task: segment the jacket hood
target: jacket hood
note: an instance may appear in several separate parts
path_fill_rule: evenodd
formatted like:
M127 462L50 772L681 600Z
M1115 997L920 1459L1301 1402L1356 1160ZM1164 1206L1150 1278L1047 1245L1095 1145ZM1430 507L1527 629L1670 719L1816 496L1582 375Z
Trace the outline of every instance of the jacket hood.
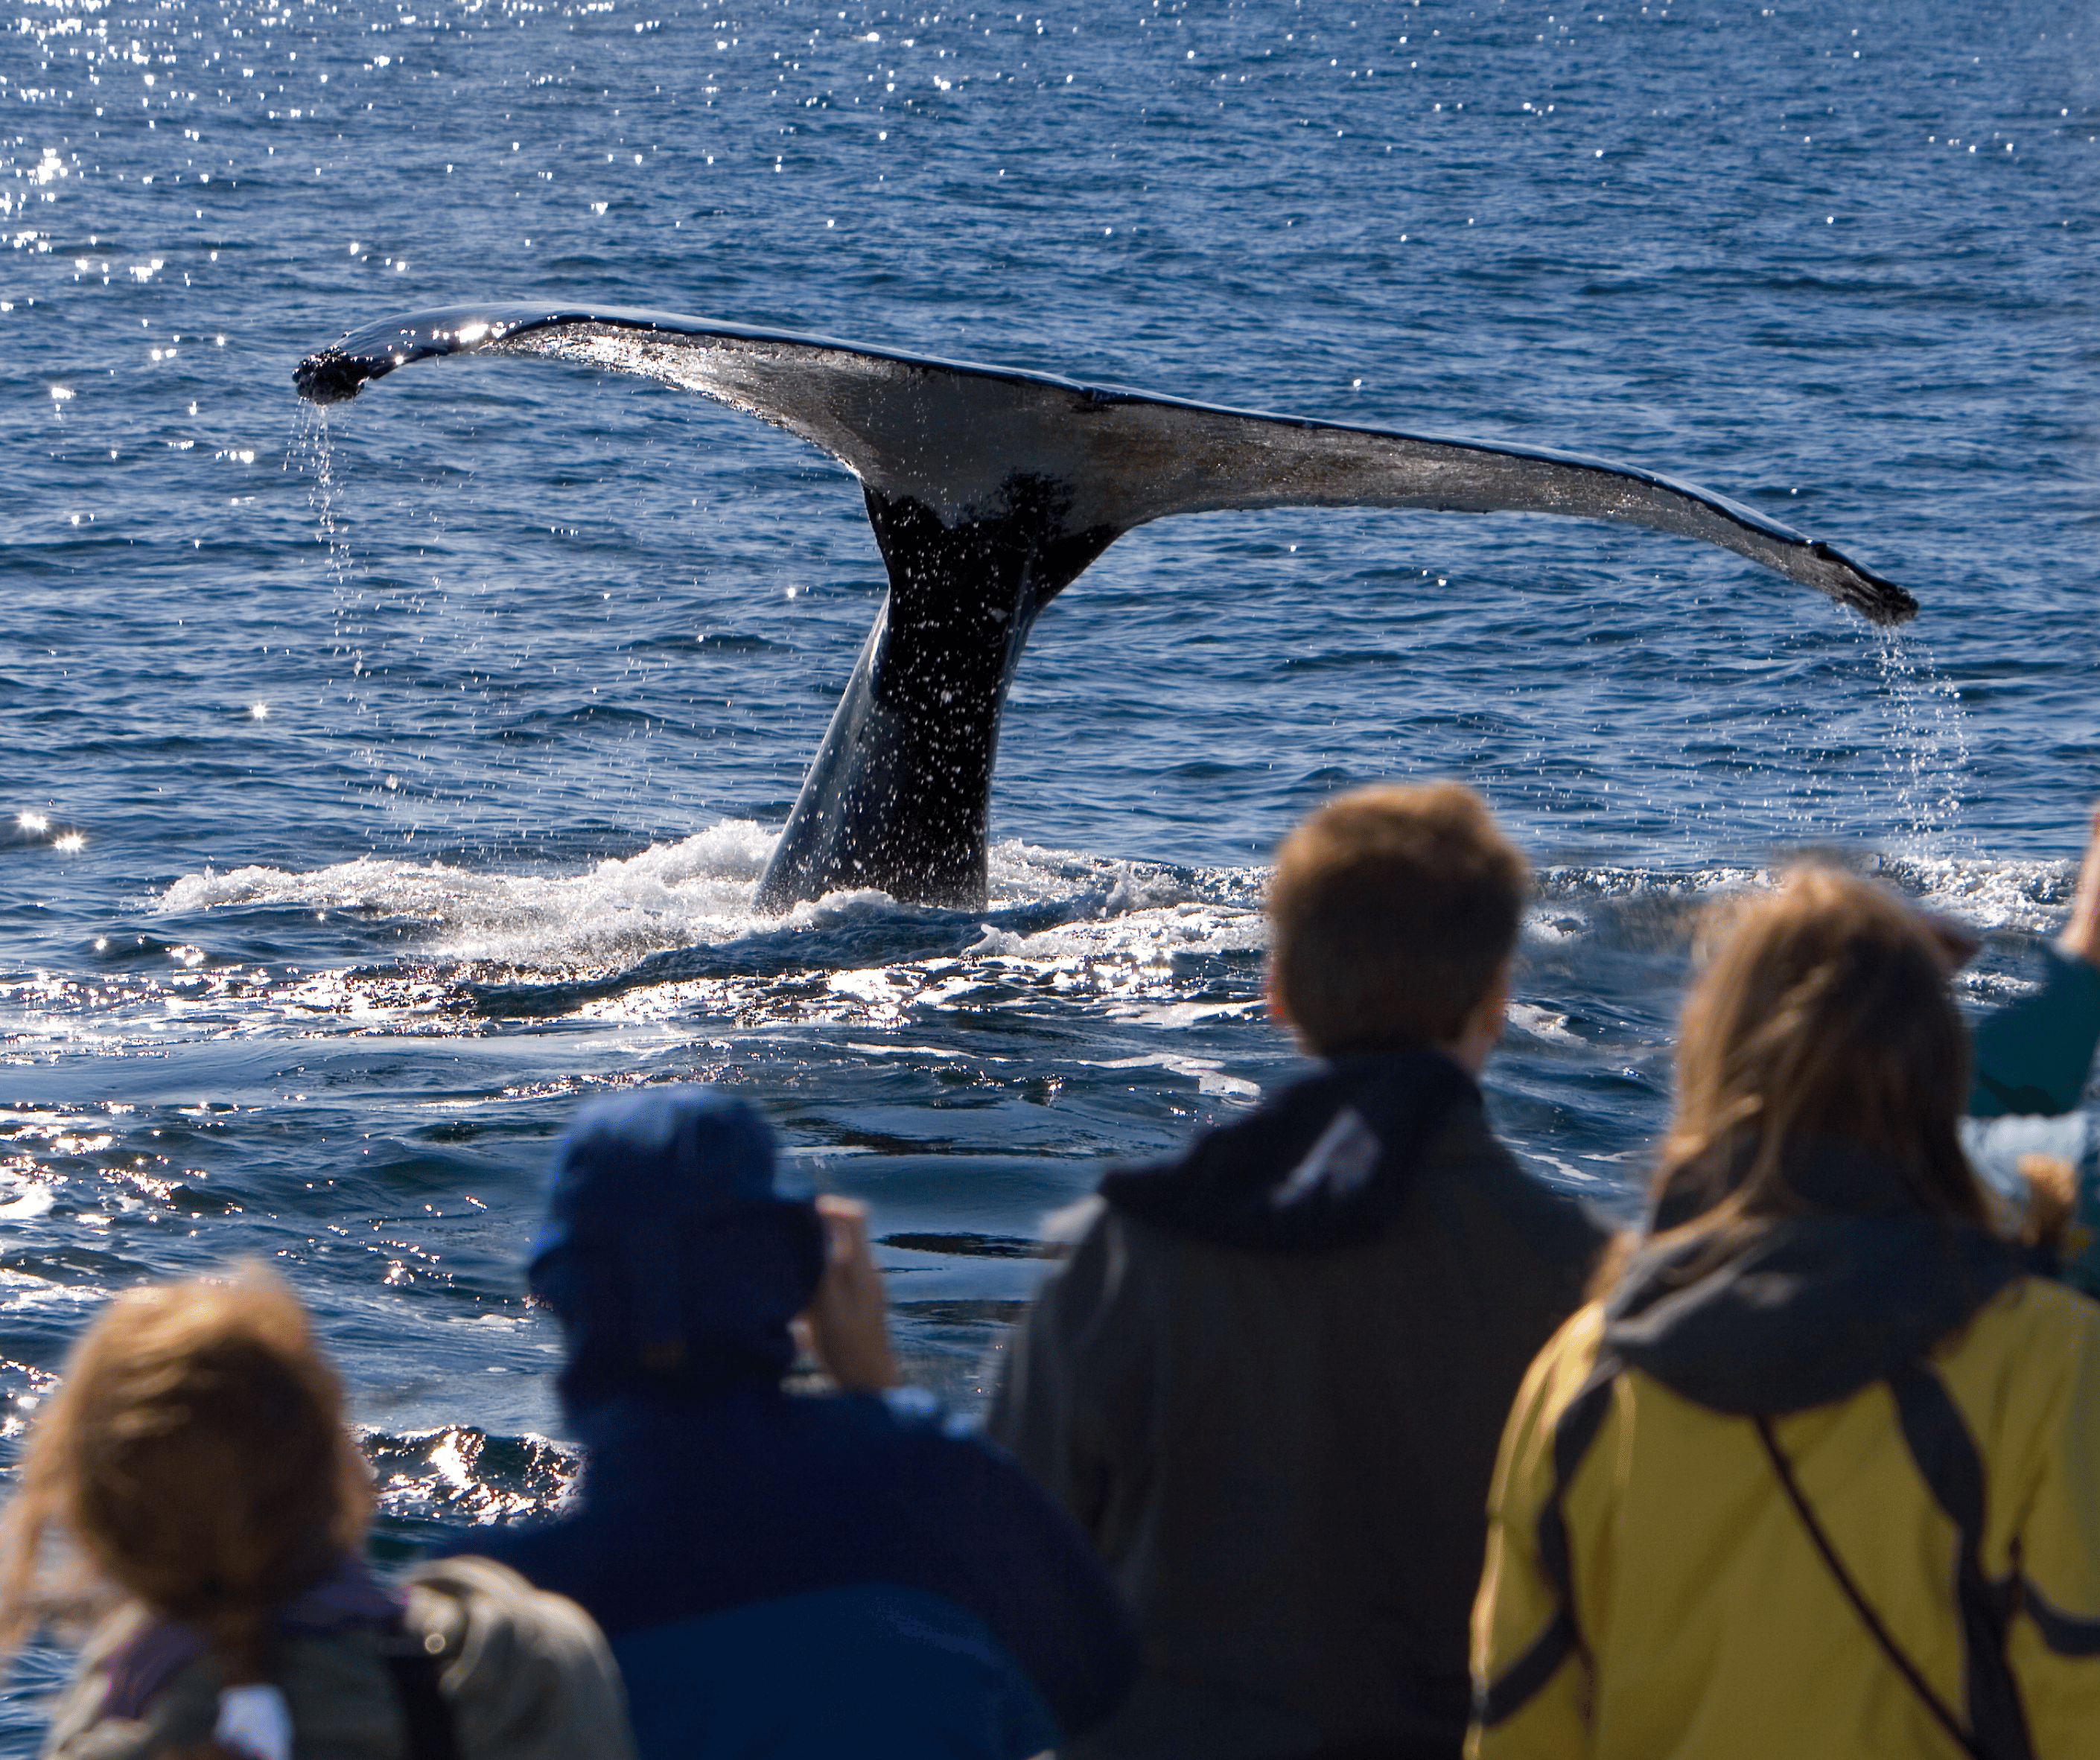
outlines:
M545 1224L531 1253L528 1283L562 1321L569 1358L558 1384L572 1416L629 1389L647 1387L677 1396L703 1397L743 1383L777 1383L795 1356L788 1322L809 1303L824 1264L823 1236L811 1201L775 1191L774 1137L762 1118L744 1101L700 1086L650 1087L586 1105L576 1115L558 1148Z
M1382 1237L1399 1217L1414 1171L1449 1119L1461 1109L1480 1109L1480 1090L1467 1074L1440 1052L1414 1051L1343 1057L1287 1087L1245 1120L1203 1134L1179 1161L1112 1171L1098 1189L1109 1204L1172 1234L1215 1244L1260 1251L1321 1251L1368 1243Z
M1788 1168L1789 1182L1816 1211L1771 1221L1721 1264L1708 1267L1717 1246L1706 1236L1653 1242L1636 1254L1606 1305L1603 1349L1706 1408L1734 1414L1779 1414L1844 1399L1925 1353L2027 1268L2021 1250L1965 1223L1921 1211L1894 1169L1847 1145L1825 1142L1806 1144Z
M153 1613L139 1606L142 1617L104 1661L108 1683L100 1718L139 1720L174 1675L211 1650L208 1629ZM280 1633L298 1636L329 1636L360 1626L389 1626L400 1617L401 1599L377 1584L361 1557L345 1555L329 1577L293 1596L274 1612L274 1624Z

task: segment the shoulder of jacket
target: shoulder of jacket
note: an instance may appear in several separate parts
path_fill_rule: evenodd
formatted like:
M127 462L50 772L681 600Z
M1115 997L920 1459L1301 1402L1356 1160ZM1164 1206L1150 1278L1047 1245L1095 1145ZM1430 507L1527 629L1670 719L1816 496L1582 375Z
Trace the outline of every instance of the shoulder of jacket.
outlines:
M2031 1366L2050 1372L2089 1356L2100 1356L2100 1303L2052 1278L2025 1275L2012 1281L1978 1310L1970 1322L1941 1343L1933 1354L1946 1371L1976 1358L2006 1359L2015 1368Z
M603 1638L585 1610L562 1595L536 1588L510 1567L483 1556L459 1555L430 1561L413 1567L402 1579L408 1603L404 1624L428 1653L437 1659L448 1692L477 1690L496 1675L537 1667L561 1669L588 1663L607 1651Z
M1476 1108L1465 1108L1441 1130L1421 1162L1418 1176L1470 1189L1533 1245L1549 1254L1568 1250L1591 1257L1613 1230L1590 1205L1573 1194L1555 1188L1525 1168Z
M1480 1106L1465 1105L1455 1108L1429 1142L1418 1165L1423 1171L1448 1173L1534 1191L1542 1198L1557 1199L1560 1196L1526 1171L1514 1153L1493 1130Z
M1930 1353L1932 1365L1967 1430L1997 1475L2014 1484L2046 1453L2054 1437L2085 1431L2100 1421L2100 1305L2051 1279L2024 1276L2001 1290Z
M1517 1407L1533 1411L1549 1427L1556 1423L1599 1374L1606 1320L1602 1303L1593 1301L1584 1303L1566 1319L1540 1350L1528 1370L1516 1402ZM1626 1379L1614 1361L1607 1366L1610 1378L1619 1383Z
M1054 1256L1070 1252L1091 1236L1111 1208L1098 1192L1092 1192L1043 1215L1039 1225L1039 1236L1043 1251Z
M1044 1243L1052 1260L1045 1283L1061 1283L1075 1293L1083 1290L1088 1303L1114 1297L1127 1283L1129 1266L1185 1252L1192 1244L1169 1231L1120 1208L1096 1193L1051 1215L1045 1223Z
M1162 1314L1172 1309L1173 1293L1188 1275L1200 1274L1205 1253L1220 1251L1186 1241L1096 1198L1076 1241L1048 1265L1021 1323L1021 1348L1031 1365L1030 1376L1043 1375L1054 1363L1058 1379L1099 1387L1101 1376L1119 1376L1146 1359L1158 1338ZM994 1426L995 1440L1008 1440Z
M111 1688L110 1667L117 1653L152 1617L142 1604L126 1602L97 1621L86 1637L73 1678L49 1708L43 1760L146 1760L169 1744L171 1734L201 1734L215 1705L218 1683L216 1665L207 1658L194 1658L173 1670L141 1717L119 1718L104 1715Z
M81 1642L76 1670L76 1679L92 1671L106 1670L114 1655L154 1617L148 1609L139 1602L126 1599L95 1619Z
M603 1635L585 1610L565 1597L535 1587L514 1570L492 1559L469 1555L431 1560L412 1568L402 1580L408 1602L404 1625L438 1663L440 1685L456 1719L463 1753L501 1753L515 1760L624 1760L632 1754L618 1670Z
M2040 1323L2052 1327L2069 1326L2090 1339L2100 1340L2100 1303L2087 1295L2052 1277L2029 1276L2017 1280L2006 1294L2012 1295L2021 1309L2032 1312Z
M1597 1453L1596 1438L1628 1392L1629 1375L1618 1373L1615 1363L1599 1363L1605 1321L1601 1303L1586 1303L1566 1320L1533 1358L1513 1400L1506 1424L1493 1502L1498 1507L1538 1502L1558 1480L1572 1480Z
M1604 1307L1601 1301L1594 1300L1585 1303L1563 1322L1540 1352L1539 1361L1553 1363L1561 1371L1586 1378L1597 1363L1606 1326Z

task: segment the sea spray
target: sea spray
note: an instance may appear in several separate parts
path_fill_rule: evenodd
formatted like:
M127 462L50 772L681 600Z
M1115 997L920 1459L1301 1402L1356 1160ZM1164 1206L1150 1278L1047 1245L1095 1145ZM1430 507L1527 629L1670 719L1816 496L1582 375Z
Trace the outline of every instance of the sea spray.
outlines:
M333 601L330 650L333 659L349 658L352 677L357 676L362 657L354 644L360 631L351 621L353 607L349 545L338 511L340 492L333 469L332 439L326 407L301 402L298 409L292 461L310 478L308 501L315 521L316 540L325 549L324 571L332 588Z
M1957 687L1939 672L1931 649L1901 626L1877 628L1873 633L1882 689L1892 721L1886 759L1895 796L1891 836L1912 855L1939 853L1939 847L1960 818L1962 805L1961 783L1970 757L1967 725Z
M296 413L293 443L287 458L287 467L309 478L308 502L315 517L317 539L328 550L328 571L340 589L349 571L349 552L337 513L340 490L334 474L332 437L326 407L301 402Z

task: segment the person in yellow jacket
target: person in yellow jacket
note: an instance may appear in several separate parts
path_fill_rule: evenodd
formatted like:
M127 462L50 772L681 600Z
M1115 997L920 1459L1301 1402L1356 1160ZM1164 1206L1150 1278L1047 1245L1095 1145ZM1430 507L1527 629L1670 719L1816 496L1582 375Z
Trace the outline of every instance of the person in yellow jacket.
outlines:
M1489 1551L1474 1618L1475 1760L1553 1756L1714 1760L1963 1754L2005 1760L2100 1753L2100 1306L2030 1270L1960 1151L1956 1114L1966 1085L1967 1042L1929 930L1897 900L1864 880L1811 867L1740 912L1685 1005L1677 1108L1652 1196L1652 1228L1606 1299L1579 1310L1536 1359L1511 1411L1491 1490Z

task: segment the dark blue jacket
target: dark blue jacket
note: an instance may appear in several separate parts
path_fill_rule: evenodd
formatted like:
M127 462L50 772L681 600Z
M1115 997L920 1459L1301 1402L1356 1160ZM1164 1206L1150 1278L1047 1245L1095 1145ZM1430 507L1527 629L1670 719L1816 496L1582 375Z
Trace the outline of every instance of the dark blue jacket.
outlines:
M632 1394L591 1414L589 1469L581 1506L565 1520L477 1547L588 1608L607 1634L624 1674L641 1756L1029 1756L1099 1721L1119 1700L1134 1672L1135 1645L1128 1617L1077 1527L1005 1457L944 1425L931 1402L908 1396L796 1396L752 1383L699 1404Z
M585 1107L564 1137L530 1281L561 1317L568 1343L562 1395L588 1458L580 1502L558 1520L474 1543L540 1586L576 1599L598 1621L620 1663L641 1760L1022 1760L1102 1720L1129 1688L1137 1658L1133 1622L1084 1534L1013 1461L953 1427L924 1395L789 1394L779 1384L792 1355L787 1321L810 1302L823 1265L823 1240L809 1201L777 1190L770 1131L745 1103L706 1089L664 1086Z

